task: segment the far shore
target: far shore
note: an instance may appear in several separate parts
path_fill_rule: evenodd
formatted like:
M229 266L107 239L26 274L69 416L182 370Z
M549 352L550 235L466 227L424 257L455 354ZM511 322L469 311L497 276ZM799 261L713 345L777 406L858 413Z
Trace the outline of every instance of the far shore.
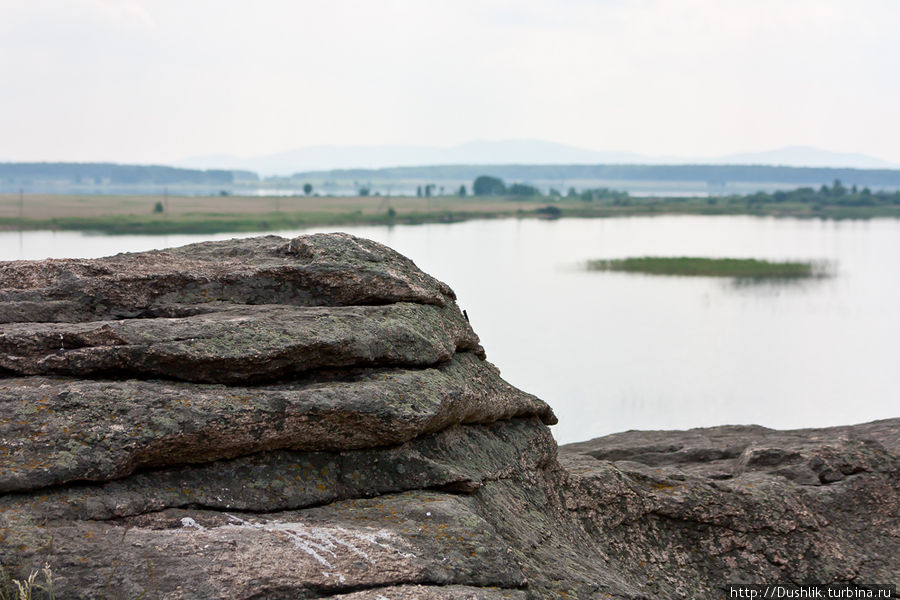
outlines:
M381 225L453 222L491 218L591 218L668 215L741 215L833 219L900 218L900 205L846 206L783 202L775 203L745 202L738 198L630 198L627 203L587 202L574 198L540 196L527 198L498 196L482 197L441 196L437 197L382 196L346 197L312 196L269 197L247 196L67 195L39 194L0 194L0 230L78 230L117 234L215 233L279 230L327 225Z

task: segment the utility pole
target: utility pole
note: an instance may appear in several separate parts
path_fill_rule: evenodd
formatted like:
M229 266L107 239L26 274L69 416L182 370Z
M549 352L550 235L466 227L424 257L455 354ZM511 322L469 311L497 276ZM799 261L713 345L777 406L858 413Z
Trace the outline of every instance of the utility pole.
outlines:
M20 202L19 205L19 217L20 221L23 217L24 209L24 199L23 190L24 189L20 188L19 193L19 198Z

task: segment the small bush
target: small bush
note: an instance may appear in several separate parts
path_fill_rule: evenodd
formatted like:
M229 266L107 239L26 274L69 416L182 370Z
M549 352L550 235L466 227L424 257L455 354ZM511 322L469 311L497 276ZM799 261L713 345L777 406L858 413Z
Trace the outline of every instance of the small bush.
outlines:
M559 218L561 215L561 211L558 207L554 206L546 206L536 210L537 214L544 217L549 218Z

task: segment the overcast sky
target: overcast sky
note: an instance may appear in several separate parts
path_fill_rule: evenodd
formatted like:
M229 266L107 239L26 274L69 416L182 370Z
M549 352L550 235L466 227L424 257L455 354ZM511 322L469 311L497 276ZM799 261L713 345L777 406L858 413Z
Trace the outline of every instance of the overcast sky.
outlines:
M803 144L841 152L863 152L900 164L900 3L895 0L149 0L0 0L0 160L103 160L165 163L189 156L221 153L250 156L310 145L402 144L451 145L473 140L541 139L601 150L677 156L709 156Z

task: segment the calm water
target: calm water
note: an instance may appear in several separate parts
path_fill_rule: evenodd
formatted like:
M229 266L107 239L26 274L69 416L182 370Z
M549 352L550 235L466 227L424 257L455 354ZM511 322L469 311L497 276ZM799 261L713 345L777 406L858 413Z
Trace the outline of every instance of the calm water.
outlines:
M351 233L380 241L413 258L420 267L453 286L492 360L510 382L549 401L561 419L554 433L564 443L633 428L684 428L730 423L756 423L781 428L843 424L900 416L900 220L828 221L738 217L644 217L615 219L503 220L440 225L346 228ZM579 268L584 260L650 254L830 260L837 274L832 278L791 284L738 285L728 280L587 272ZM103 256L119 252L172 246L208 239L223 239L235 236L105 236L66 232L0 232L0 259ZM289 236L314 230L279 232Z

